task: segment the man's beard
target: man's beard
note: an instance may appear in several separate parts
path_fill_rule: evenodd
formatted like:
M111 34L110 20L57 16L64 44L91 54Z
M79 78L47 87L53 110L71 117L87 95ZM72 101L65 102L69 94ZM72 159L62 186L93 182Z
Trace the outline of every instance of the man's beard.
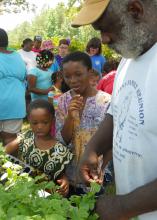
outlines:
M147 30L149 30L146 24L140 23L135 23L125 16L123 16L121 17L121 21L122 27L121 32L117 38L117 41L110 44L109 46L123 56L123 57L128 58L136 58L145 52L145 46L146 48L148 47L149 49L149 45L152 45L152 38L153 40L152 34Z

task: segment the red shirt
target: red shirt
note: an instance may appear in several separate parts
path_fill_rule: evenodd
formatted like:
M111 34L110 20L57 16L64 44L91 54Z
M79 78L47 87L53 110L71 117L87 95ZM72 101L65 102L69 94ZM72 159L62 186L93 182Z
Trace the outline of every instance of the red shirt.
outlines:
M97 89L100 90L101 90L109 94L112 94L113 89L113 85L116 72L116 70L112 70L114 71L111 71L100 80L97 86Z
M41 49L32 48L32 51L36 53L40 53L41 51Z

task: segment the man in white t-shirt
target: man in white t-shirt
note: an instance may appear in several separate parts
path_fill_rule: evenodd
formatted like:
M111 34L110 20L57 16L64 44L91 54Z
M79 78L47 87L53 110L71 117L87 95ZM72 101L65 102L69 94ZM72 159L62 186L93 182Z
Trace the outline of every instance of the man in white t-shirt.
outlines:
M30 70L31 69L36 66L36 55L32 50L33 45L33 41L31 39L27 38L23 41L22 48L23 49L18 50L18 51L26 65L27 73L28 74Z
M86 0L84 5L80 13L73 23L73 26L79 26L88 24L92 24L96 30L100 30L103 43L107 43L124 57L121 62L118 69L114 85L112 101L107 115L96 134L89 143L85 151L81 166L81 172L83 177L86 182L99 181L99 173L97 168L98 156L103 154L104 158L111 149L113 150L113 155L117 196L103 196L98 199L97 204L97 211L101 220L124 220L128 219L151 220L157 220L157 120L157 100L156 96L157 92L157 31L156 25L157 21L157 0Z

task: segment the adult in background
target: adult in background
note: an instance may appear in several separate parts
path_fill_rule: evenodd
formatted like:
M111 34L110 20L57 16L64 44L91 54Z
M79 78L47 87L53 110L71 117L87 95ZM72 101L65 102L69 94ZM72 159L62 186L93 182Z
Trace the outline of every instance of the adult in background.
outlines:
M29 38L26 38L23 42L21 46L23 47L18 51L22 58L25 63L27 71L27 76L30 70L31 69L35 67L36 67L36 55L32 50L33 45L33 41ZM27 78L25 82L26 86L26 110L31 100L31 98L30 94L28 90L28 83Z
M140 220L157 220L157 161L156 157L157 153L157 97L156 99L157 89L157 30L156 26L157 20L157 0L147 1L149 0L99 0L87 0L79 16L74 22L75 25L83 25L91 23L96 30L100 30L103 43L107 43L124 57L119 65L114 85L112 100L110 108L107 115L96 134L89 143L85 151L84 157L82 161L81 170L85 180L88 182L94 178L99 178L97 171L97 160L99 155L103 154L104 158L109 150L113 149L113 153L115 176L117 195L100 197L97 202L97 211L101 219L106 220L122 220L134 218Z
M96 37L93 38L88 42L86 47L86 51L91 58L92 64L92 68L98 71L99 73L99 77L102 78L102 76L104 65L106 61L105 57L101 54L102 52L102 44L100 39Z
M26 65L27 71L27 75L29 71L29 70L34 67L36 66L36 55L32 50L33 45L33 41L29 38L25 38L27 39L23 40L23 42L21 46L23 47L18 51Z
M25 85L24 83L26 75L26 68L24 63L21 57L17 52L9 51L7 50L8 44L8 36L4 29L0 29L0 137L5 145L16 138L16 134L20 131L22 125L23 119L24 118L26 113L25 100Z
M36 59L37 63L37 67L32 68L29 72L28 79L28 88L30 93L31 91L31 100L33 101L37 99L44 99L48 100L48 94L52 89L52 84L51 77L52 73L53 72L49 71L49 67L52 65L54 58L53 52L52 54L51 51L47 50L43 50L37 55Z
M55 47L55 46L52 41L53 40L46 40L42 42L42 46L41 49L44 50L50 50L53 54L53 51ZM56 72L60 70L60 68L58 64L58 63L54 57L54 59L52 64L49 68L49 71L53 72L52 73Z
M62 66L62 63L63 59L69 52L70 41L67 39L61 39L59 42L58 53L55 57L56 60L61 70Z
M37 54L40 52L41 52L41 51L42 37L38 35L34 37L34 39L32 51Z

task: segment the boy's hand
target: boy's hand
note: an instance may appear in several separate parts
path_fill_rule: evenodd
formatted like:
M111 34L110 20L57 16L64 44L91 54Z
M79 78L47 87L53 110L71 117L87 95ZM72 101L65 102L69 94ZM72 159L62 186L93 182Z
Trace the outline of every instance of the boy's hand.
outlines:
M57 192L60 194L65 197L65 195L66 197L69 191L69 182L66 176L65 175L63 176L59 179L57 181L58 185L59 183L60 188Z
M69 117L74 119L75 118L75 114L76 112L80 112L81 109L82 111L83 105L83 97L82 97L79 95L75 95L72 99L69 105L68 110L68 115Z

